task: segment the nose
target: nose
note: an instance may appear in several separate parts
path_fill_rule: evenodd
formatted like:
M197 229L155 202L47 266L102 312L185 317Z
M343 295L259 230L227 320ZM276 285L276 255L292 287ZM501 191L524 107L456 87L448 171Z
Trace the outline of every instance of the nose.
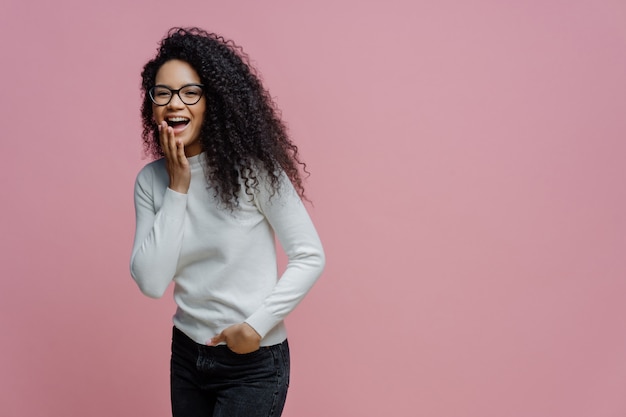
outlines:
M168 103L168 107L175 108L181 108L185 106L180 97L178 92L176 92L176 93L172 95L170 102Z

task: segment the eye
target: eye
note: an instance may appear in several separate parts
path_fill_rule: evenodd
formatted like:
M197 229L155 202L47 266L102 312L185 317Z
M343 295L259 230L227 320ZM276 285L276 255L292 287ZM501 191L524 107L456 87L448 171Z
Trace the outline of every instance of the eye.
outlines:
M155 91L155 96L158 97L169 97L171 94L172 93L168 90L167 90L160 89Z
M184 97L192 98L196 98L202 95L202 87L198 87L197 85L189 85L191 86L184 87L180 92L186 96Z
M202 90L196 87L191 87L183 90L182 92L186 97L191 98L195 98L201 95L202 91Z

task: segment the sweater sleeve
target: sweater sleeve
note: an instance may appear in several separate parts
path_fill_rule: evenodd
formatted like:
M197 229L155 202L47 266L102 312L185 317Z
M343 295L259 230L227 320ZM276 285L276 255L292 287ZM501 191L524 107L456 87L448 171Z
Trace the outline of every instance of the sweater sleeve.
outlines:
M312 287L321 274L325 264L325 255L317 232L300 198L287 177L283 173L280 192L270 198L270 194L263 184L259 187L260 191L257 196L257 205L275 231L276 235L288 258L288 263L284 272L271 293L257 310L245 320L250 325L263 337L292 311Z
M147 167L139 173L135 185L134 197L136 216L136 229L130 265L131 275L143 293L149 297L158 298L163 295L176 273L177 265L183 239L183 226L186 213L187 195L178 193L166 187L161 207L157 211L154 196L163 187L155 187L155 172Z

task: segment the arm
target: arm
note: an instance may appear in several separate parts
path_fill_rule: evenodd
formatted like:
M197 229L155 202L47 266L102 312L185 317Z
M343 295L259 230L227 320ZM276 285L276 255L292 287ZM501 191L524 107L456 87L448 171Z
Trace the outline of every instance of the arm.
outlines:
M136 229L130 267L131 275L143 293L149 297L158 298L162 296L175 275L183 237L183 227L187 198L186 194L177 193L167 187L165 191L162 207L155 213L151 183L147 183L144 174L149 174L142 171L137 179L135 189Z
M280 193L270 198L265 186L261 184L257 202L260 209L264 214L275 231L276 235L288 258L288 263L284 272L271 293L264 301L261 307L249 317L245 321L263 337L268 332L294 309L312 287L321 274L325 264L325 257L319 237L302 201L297 194L288 178L283 174Z
M283 175L280 193L275 195L270 199L264 184L261 183L259 192L256 196L256 202L259 209L269 221L288 257L288 263L285 271L275 286L271 294L266 298L261 306L242 323L230 326L207 342L208 346L225 342L229 348L237 353L247 353L257 350L263 337L292 311L303 298L320 276L325 264L325 257L319 238L311 220L302 202L287 177Z
M164 150L166 168L169 178L169 187L165 190L161 207L157 212L155 208L153 192L162 188L154 186L156 181L154 166L143 169L137 177L135 188L136 231L130 266L131 274L144 294L151 297L157 298L162 296L175 275L183 238L183 228L186 212L187 196L190 180L190 172L188 162L184 154L182 142L176 141L172 130L164 122L159 128L162 149Z

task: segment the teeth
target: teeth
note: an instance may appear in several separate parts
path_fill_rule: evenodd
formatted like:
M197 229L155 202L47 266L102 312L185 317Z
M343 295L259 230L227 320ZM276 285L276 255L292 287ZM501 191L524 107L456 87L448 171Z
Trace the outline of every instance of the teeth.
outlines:
M189 121L189 119L184 117L173 117L166 119L170 122L185 122Z

